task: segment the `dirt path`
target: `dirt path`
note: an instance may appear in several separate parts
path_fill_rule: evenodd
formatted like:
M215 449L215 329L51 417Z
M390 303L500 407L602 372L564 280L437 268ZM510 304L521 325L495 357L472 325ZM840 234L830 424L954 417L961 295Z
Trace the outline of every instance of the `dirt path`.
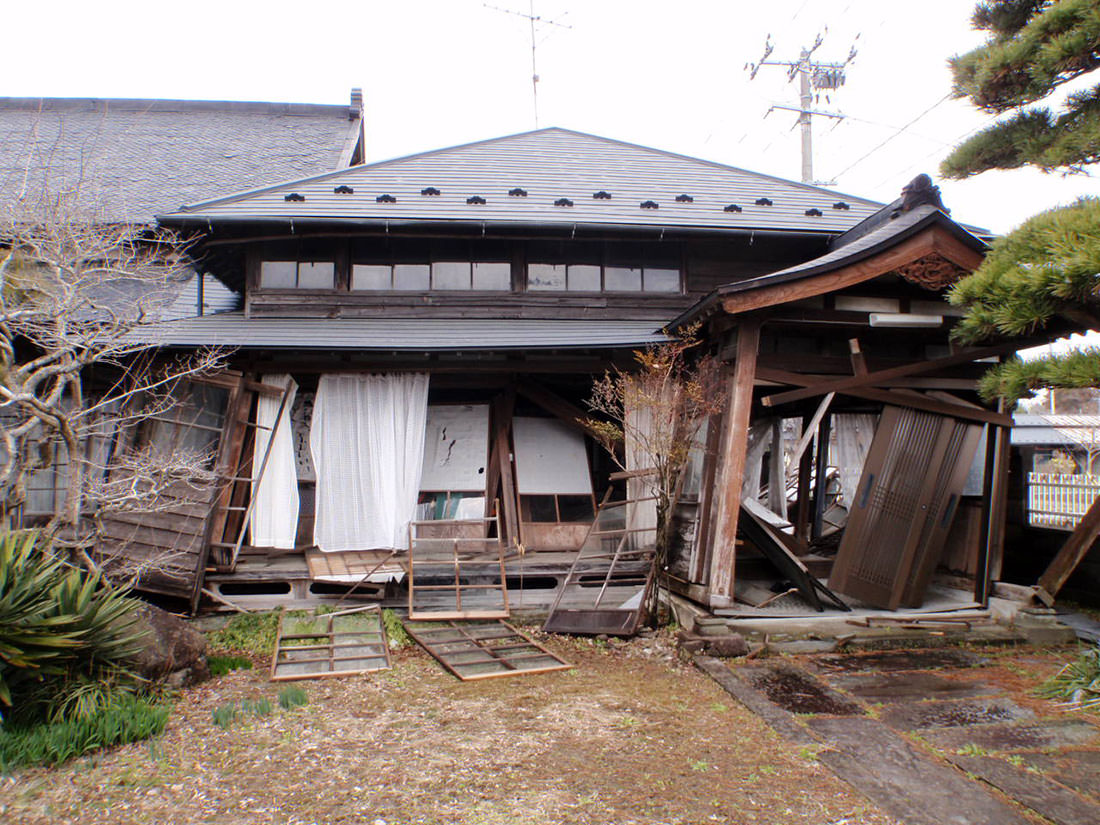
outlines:
M154 743L135 744L53 770L38 769L0 780L0 821L24 823L343 823L521 825L525 823L790 823L883 825L894 822L816 761L813 750L790 745L693 667L673 662L664 642L637 640L621 647L553 637L547 644L577 666L570 672L475 683L459 683L416 648L399 653L393 671L360 677L304 682L311 703L304 707L253 719L224 731L212 724L212 710L225 702L276 696L262 671L239 671L182 694L165 734Z

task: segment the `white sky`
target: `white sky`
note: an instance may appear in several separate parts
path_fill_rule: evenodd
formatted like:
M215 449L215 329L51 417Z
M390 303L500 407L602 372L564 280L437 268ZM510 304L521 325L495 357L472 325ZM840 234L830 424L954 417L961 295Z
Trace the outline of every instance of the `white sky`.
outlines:
M818 60L843 60L854 41L859 51L845 87L817 105L849 116L837 125L815 117L815 175L847 193L890 202L910 178L923 171L936 177L955 219L1004 232L1037 211L1099 191L1096 177L1045 175L1030 170L986 174L967 182L939 181L937 165L953 144L989 120L962 101L940 102L951 88L946 58L982 42L968 24L973 4L967 0L926 0L915 4L886 0L585 0L536 0L535 12L573 28L542 27L539 36L539 125L567 127L794 179L800 176L799 139L792 112L766 113L771 103L797 104L797 89L781 68L764 68L751 83L743 65L758 58L769 32L777 48L771 59L792 59L828 26ZM364 89L369 161L533 129L529 28L526 19L486 8L480 0L331 0L250 2L194 0L187 2L56 2L10 4L4 14L6 35L0 54L0 94L14 96L143 97L345 103L353 85ZM529 0L497 0L496 5L527 12ZM931 108L899 136L897 131Z

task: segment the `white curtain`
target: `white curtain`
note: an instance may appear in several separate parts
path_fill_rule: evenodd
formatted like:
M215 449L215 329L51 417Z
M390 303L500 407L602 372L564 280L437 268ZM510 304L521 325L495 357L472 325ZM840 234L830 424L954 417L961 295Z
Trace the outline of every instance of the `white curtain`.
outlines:
M854 501L865 461L872 441L878 416L867 414L835 414L832 419L833 430L836 436L836 450L835 465L837 465L844 506L850 511Z
M428 374L336 375L321 376L314 404L310 446L317 477L314 542L321 551L332 552L377 549L406 549L408 542L407 526L414 517L423 462L428 394Z
M264 375L261 382L283 389L289 388L289 393L280 417L279 411L282 400L280 396L260 395L257 400L256 420L257 424L252 473L253 478L252 493L254 504L250 522L251 541L254 546L290 549L295 547L299 509L299 496L291 417L291 410L298 386L289 375L283 374ZM270 452L264 467L264 457L270 441Z

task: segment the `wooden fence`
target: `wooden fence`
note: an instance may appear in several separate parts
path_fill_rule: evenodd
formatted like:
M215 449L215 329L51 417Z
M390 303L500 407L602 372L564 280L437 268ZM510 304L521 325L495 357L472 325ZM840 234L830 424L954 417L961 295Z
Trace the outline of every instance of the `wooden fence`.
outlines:
M1100 475L1028 473L1028 519L1031 526L1072 531L1100 493Z

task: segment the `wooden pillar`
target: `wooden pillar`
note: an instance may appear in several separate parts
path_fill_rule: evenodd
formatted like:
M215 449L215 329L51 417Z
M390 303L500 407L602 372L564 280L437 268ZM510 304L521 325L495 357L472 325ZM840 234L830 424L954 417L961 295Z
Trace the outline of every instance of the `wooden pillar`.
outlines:
M793 521L795 528L795 535L803 542L810 542L810 513L811 485L815 456L811 449L805 449L799 460L797 493L795 517Z
M987 428L984 482L983 486L985 494L982 506L981 519L983 546L979 555L976 573L975 600L983 604L987 603L991 588L991 582L999 578L1003 559L1005 522L1006 518L1010 451L1010 432L1008 428L990 424Z
M745 467L748 433L752 402L753 385L760 338L760 321L753 319L739 325L736 349L736 359L726 401L726 430L720 455L722 460L719 484L715 490L716 516L709 588L711 606L727 606L733 603L737 528L740 510L742 479Z
M826 415L821 421L818 430L815 469L814 511L810 536L811 540L819 539L822 535L828 483L827 475L831 434L831 415Z

